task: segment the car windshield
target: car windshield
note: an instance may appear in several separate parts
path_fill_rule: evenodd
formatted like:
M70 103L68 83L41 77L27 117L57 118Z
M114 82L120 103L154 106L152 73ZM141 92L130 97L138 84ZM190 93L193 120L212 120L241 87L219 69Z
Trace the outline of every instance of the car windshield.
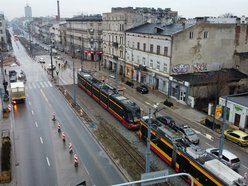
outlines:
M236 159L232 159L231 161L232 165L233 163L237 163L240 162L239 158L234 158Z
M191 128L184 128L184 131L186 135L191 136L189 135L194 135L195 134Z
M248 140L248 135L246 136L245 137L244 135L243 140Z

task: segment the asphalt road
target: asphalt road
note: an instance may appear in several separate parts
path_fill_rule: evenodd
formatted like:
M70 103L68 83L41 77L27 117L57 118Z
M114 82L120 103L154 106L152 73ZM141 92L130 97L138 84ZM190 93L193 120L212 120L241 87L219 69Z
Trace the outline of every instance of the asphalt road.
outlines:
M16 173L17 183L20 185L64 185L75 184L82 180L87 180L87 185L108 185L125 182L126 180L104 151L81 121L79 120L58 90L53 86L47 77L47 73L42 69L40 65L32 60L26 53L22 46L18 42L13 44L17 60L21 62L21 67L15 67L16 71L24 70L27 76L26 89L26 93L27 99L25 104L18 104L14 109L13 129L15 133ZM63 147L61 139L57 132L56 125L51 120L52 112L55 112L57 120L61 123L62 129L66 135L66 142ZM67 147L69 141L73 144L74 152L78 154L80 165L76 170L73 165L73 158L68 154Z

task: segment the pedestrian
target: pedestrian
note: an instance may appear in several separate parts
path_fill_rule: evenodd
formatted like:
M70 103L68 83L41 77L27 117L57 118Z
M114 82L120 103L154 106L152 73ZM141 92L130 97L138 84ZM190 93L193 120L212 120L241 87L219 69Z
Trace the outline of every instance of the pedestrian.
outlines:
M58 63L59 67L60 69L60 63Z
M5 76L6 74L6 69L4 70L5 72Z
M65 64L67 64L67 60L66 59Z
M58 77L58 75L59 71L57 70L56 72Z

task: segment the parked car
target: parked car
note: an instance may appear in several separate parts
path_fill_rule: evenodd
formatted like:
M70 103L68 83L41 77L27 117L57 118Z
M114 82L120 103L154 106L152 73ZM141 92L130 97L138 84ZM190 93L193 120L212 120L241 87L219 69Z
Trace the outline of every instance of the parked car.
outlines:
M219 155L219 149L215 148L210 148L205 150L207 151L207 152L211 154L216 158L218 159L223 163L232 169L237 170L240 166L240 159L235 155L231 152L225 149L223 149L222 153L222 157L220 160Z
M241 146L248 146L248 134L240 130L238 130L228 129L224 131L225 138L236 143Z
M177 124L175 123L174 119L169 116L159 116L155 118L157 119L157 120L166 125L169 125L171 128L176 129L175 125Z
M199 138L198 136L192 128L186 125L182 125L180 126L176 126L178 131L179 131L184 135L187 140L194 144L199 144L200 139Z
M133 88L134 87L134 83L130 81L126 81L125 84Z
M137 91L143 94L147 94L149 91L148 87L145 85L139 85L141 86L137 86L136 89Z
M44 58L40 58L39 61L39 63L45 63L45 59Z
M52 67L50 63L47 69L50 70L55 70L56 68L56 66L54 64Z

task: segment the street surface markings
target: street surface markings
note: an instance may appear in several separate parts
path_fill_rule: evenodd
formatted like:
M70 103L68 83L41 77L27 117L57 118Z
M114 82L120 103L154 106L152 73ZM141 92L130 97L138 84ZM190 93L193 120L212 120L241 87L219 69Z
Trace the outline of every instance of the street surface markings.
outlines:
M204 133L206 134L203 134L199 131L194 129L192 130L196 132L194 133L201 135L206 138L212 141L213 141L213 137L211 135Z
M38 124L35 120L35 124L38 129Z
M30 89L30 90L34 88L34 89L39 88L53 87L53 86L50 81L45 81L41 82L31 82L27 83L26 89Z
M157 103L152 106L155 108L157 108L159 105L159 103Z
M242 164L240 165L246 169L248 169L248 167L246 167L246 166Z
M207 134L205 134L206 138L207 138L212 141L213 141L213 137L211 135Z
M34 88L36 88L36 86L34 82L32 82L33 89Z
M40 140L43 145L43 140L41 136L40 139Z
M31 105L31 102L29 100L29 105Z
M50 163L48 157L46 157L47 163L50 168Z
M153 105L148 102L145 102L146 104L151 106Z
M34 111L33 110L31 111L32 115L34 115Z
M204 143L207 145L211 147L212 148L214 148L214 146L213 146L208 143Z
M43 83L44 82L40 82L41 87L44 88L45 87Z

